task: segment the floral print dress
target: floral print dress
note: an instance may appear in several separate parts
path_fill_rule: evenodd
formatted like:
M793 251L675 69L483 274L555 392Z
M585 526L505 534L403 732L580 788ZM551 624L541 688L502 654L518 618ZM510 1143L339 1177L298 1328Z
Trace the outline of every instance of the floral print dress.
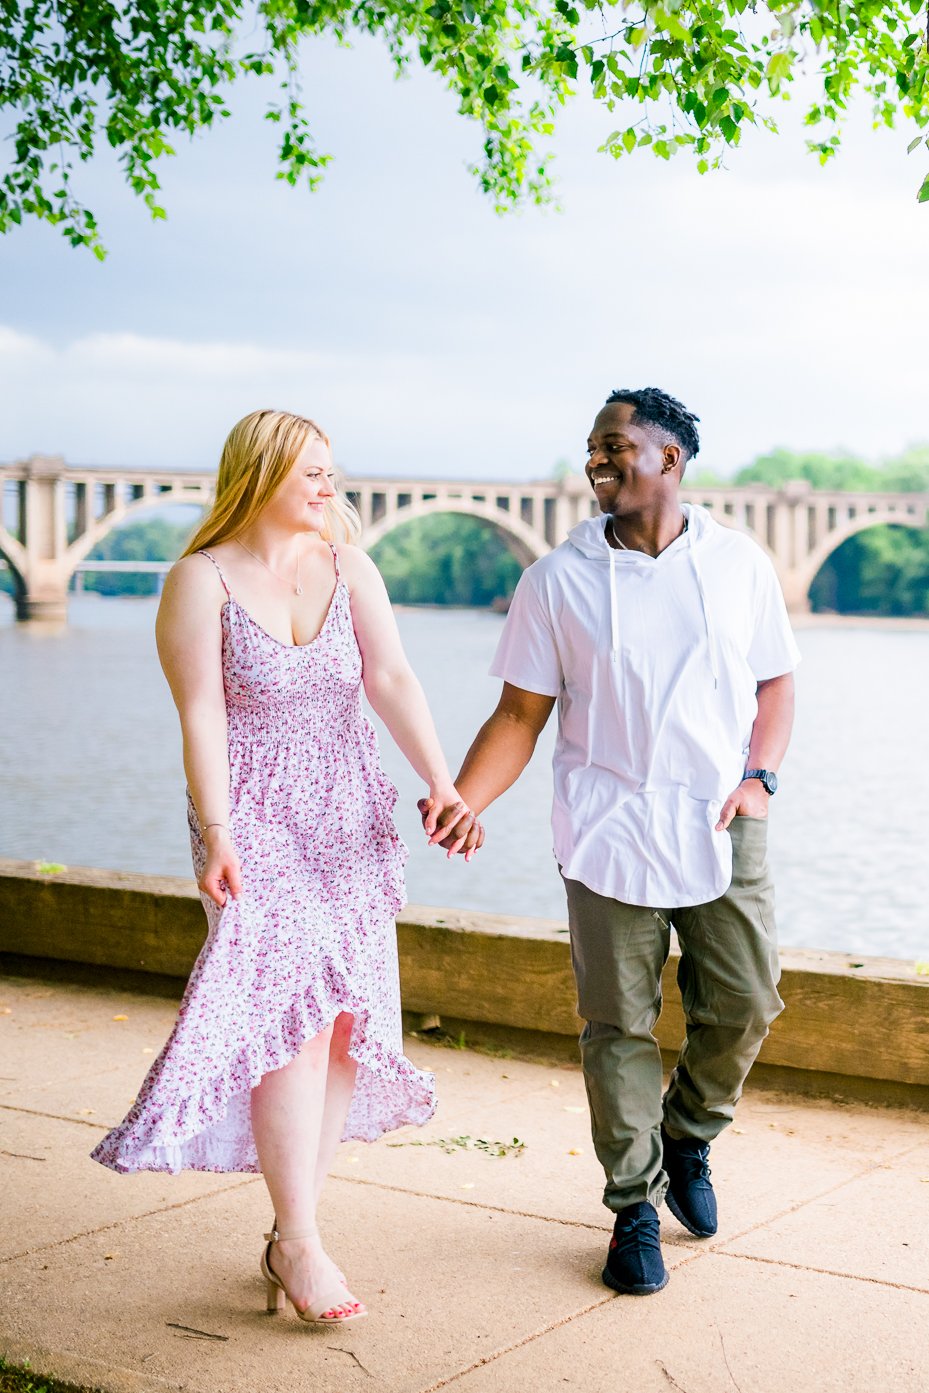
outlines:
M228 597L222 611L222 659L228 726L232 834L242 867L242 892L222 909L204 896L209 931L190 978L173 1031L126 1118L94 1150L92 1158L117 1171L260 1171L250 1121L250 1091L266 1073L288 1064L306 1043L346 1011L354 1017L349 1051L359 1066L343 1139L373 1140L390 1129L427 1121L435 1109L434 1076L417 1070L403 1055L395 917L405 902L403 867L407 854L392 821L397 792L380 768L375 734L361 707L362 662L352 624L349 594L333 547L336 583L329 610L316 640L296 647L276 641L237 603L212 555ZM198 877L207 857L193 806L188 799L193 862Z

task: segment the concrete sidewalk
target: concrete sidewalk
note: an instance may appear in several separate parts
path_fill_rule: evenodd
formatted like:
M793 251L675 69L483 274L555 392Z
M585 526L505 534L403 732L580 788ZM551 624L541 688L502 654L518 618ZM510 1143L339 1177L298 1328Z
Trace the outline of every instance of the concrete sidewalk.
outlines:
M181 1389L217 1393L433 1393L450 1386L458 1393L675 1393L928 1393L929 1377L929 1127L923 1114L750 1095L711 1155L721 1211L720 1234L709 1242L692 1239L664 1209L662 1227L671 1283L651 1298L616 1298L598 1281L611 1223L599 1200L601 1177L592 1153L581 1072L408 1041L411 1058L437 1073L441 1108L427 1128L342 1148L320 1217L331 1250L370 1309L369 1319L337 1330L302 1326L293 1315L267 1317L257 1259L270 1213L261 1178L230 1175L115 1176L86 1158L102 1131L122 1117L174 1018L175 1002L121 992L6 978L0 985L0 1181L3 1191L0 1353L63 1379L112 1391ZM521 1153L496 1156L472 1145L478 1141L526 1144Z

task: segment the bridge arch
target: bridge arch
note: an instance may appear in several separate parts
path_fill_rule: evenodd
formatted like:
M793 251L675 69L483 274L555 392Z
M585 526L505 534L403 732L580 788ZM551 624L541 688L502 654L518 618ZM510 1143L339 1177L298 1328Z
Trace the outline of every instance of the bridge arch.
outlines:
M7 562L13 582L13 600L18 610L20 602L25 595L27 590L25 575L26 554L23 545L15 538L4 527L0 526L0 557Z
M925 519L909 516L887 509L878 509L847 519L827 533L818 545L797 569L795 587L806 598L815 578L829 558L850 538L874 527L890 525L911 530L919 530L925 527Z
M108 513L92 522L85 532L71 543L64 554L62 571L65 577L65 585L68 586L77 566L88 557L89 553L112 532L138 513L171 507L195 507L208 508L213 499L207 497L185 496L175 493L167 493L160 496L145 496L127 503L121 503Z
M497 531L508 548L524 569L550 551L549 545L532 528L510 513L490 505L484 507L468 499L438 499L422 501L402 508L393 508L376 522L365 528L361 538L361 544L367 553L389 534L410 522L443 514L458 514L475 518L487 522Z

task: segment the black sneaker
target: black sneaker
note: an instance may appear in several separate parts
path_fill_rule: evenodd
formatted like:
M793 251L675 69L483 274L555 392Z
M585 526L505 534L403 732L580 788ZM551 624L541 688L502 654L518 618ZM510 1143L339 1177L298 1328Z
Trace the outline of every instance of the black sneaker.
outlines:
M659 1237L659 1218L655 1209L649 1202L641 1202L624 1208L617 1214L606 1263L602 1273L602 1281L613 1290L623 1294L644 1295L659 1291L667 1285L669 1277L663 1263Z
M708 1164L709 1144L694 1138L671 1139L662 1127L663 1153L663 1165L669 1179L669 1187L665 1198L670 1211L688 1231L699 1238L715 1235L718 1226L716 1197L710 1182L710 1169Z

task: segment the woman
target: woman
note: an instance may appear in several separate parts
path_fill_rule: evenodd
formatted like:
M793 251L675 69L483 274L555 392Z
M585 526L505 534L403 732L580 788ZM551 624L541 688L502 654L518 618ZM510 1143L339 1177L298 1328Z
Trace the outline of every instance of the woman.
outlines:
M390 1128L427 1121L434 1111L434 1080L403 1057L394 919L405 900L402 870L406 852L391 819L397 792L380 769L374 732L361 711L360 687L417 773L428 783L434 816L463 806L452 783L420 685L405 659L388 599L376 567L352 541L360 529L355 513L335 487L328 438L312 421L283 412L259 411L236 424L223 447L214 506L167 579L157 621L158 650L181 720L193 860L210 927L170 1037L126 1118L94 1151L93 1158L117 1171L261 1171L277 1216L261 1260L271 1311L291 1301L301 1319L340 1323L366 1314L323 1246L315 1221L319 1195L340 1138L372 1140Z

